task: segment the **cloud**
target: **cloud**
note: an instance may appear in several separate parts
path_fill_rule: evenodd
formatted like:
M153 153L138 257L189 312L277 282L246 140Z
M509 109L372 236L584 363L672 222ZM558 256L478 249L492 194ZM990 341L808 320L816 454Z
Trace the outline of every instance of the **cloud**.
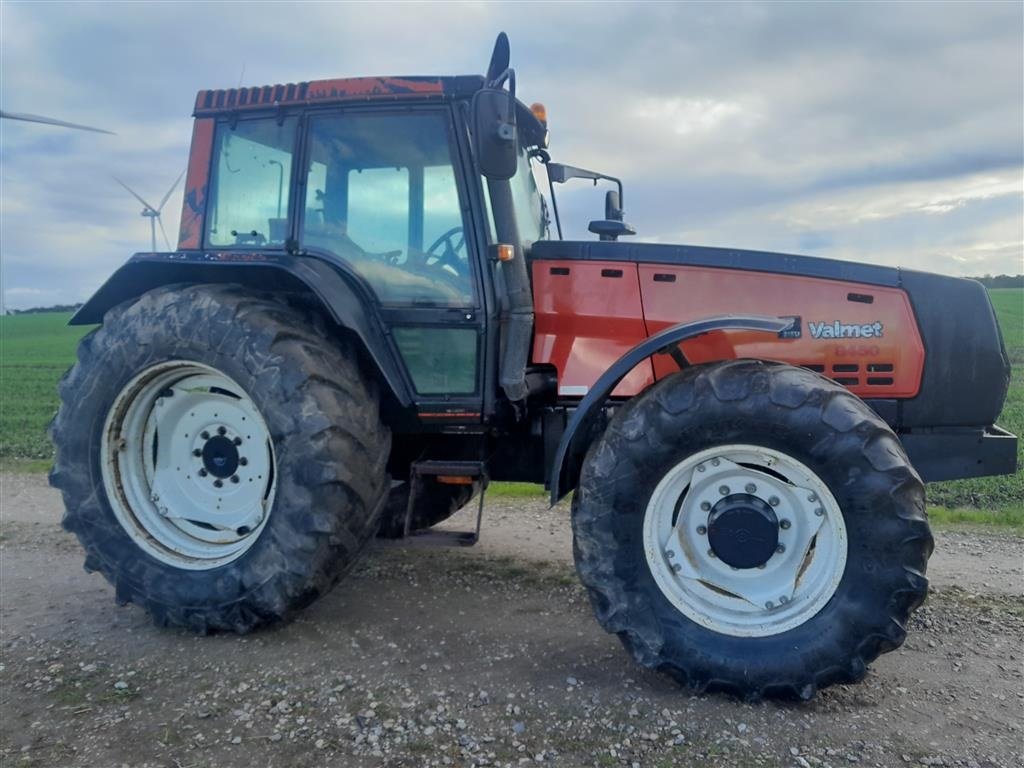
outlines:
M0 121L0 257L5 285L55 291L62 302L84 297L133 251L148 247L149 230L137 203L110 179L114 173L154 203L187 163L191 107L197 89L236 86L244 67L246 85L372 74L452 74L482 71L498 29L509 31L522 98L548 104L555 159L623 177L627 216L645 239L811 252L832 257L907 264L955 273L1020 271L1024 236L1020 235L1024 72L1020 4L762 4L545 5L543 32L519 4L378 4L264 3L253 5L154 2L117 5L69 3L0 3L0 79L4 109L52 115L118 131L116 138ZM559 189L567 235L590 238L586 222L601 215L603 190L579 184ZM162 221L170 234L176 231L181 205L180 189L167 204ZM9 305L20 306L29 297L6 291Z

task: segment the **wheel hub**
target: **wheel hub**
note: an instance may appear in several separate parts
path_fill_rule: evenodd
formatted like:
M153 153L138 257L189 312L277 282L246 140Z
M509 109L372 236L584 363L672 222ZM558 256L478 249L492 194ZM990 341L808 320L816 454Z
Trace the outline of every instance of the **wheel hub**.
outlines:
M753 495L736 493L730 495L717 502L710 512L707 526L709 543L714 554L729 566L740 569L755 568L765 564L775 553L779 543L779 521L772 507L763 500Z
M793 457L771 448L742 444L731 444L710 448L687 457L666 472L649 498L644 521L644 550L649 568L662 593L688 618L712 630L734 636L763 636L781 633L806 621L827 603L843 575L847 543L843 515L827 485L811 469Z
M110 410L104 430L103 450L108 459L103 463L104 481L115 515L139 546L160 560L185 569L215 568L241 555L255 542L267 521L274 499L274 452L269 430L254 402L238 384L220 372L199 363L175 360L152 366L127 383Z
M207 440L202 449L202 459L204 468L213 476L219 478L226 478L234 475L239 465L239 453L233 441L221 435L216 435Z

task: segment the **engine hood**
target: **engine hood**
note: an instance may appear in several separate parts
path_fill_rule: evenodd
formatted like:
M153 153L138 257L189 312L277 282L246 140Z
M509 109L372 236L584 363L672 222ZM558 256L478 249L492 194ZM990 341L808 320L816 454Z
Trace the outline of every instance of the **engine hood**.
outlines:
M926 355L917 396L893 401L895 426L906 429L985 426L993 424L1001 411L1009 387L1010 367L996 317L985 287L976 281L899 268L772 252L696 246L608 241L537 241L529 251L530 260L573 260L692 266L746 272L758 272L848 282L899 289L906 293ZM731 307L724 296L722 311L736 313L747 311L743 306Z

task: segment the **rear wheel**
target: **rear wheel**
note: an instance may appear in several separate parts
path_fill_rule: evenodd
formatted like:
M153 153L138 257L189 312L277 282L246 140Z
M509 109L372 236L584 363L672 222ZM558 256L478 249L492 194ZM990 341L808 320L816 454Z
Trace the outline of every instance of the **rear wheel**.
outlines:
M329 589L354 560L377 526L385 495L389 433L379 420L375 384L360 370L354 350L327 335L315 318L272 298L258 297L230 285L161 288L108 312L103 326L82 340L78 362L60 383L62 406L51 428L58 454L50 481L62 491L67 509L63 526L77 535L86 551L86 569L100 571L115 587L118 601L142 604L158 624L186 626L199 631L226 629L243 632L287 617Z
M621 408L586 457L573 509L574 549L578 569L602 626L618 635L640 664L665 670L698 689L725 689L749 698L771 695L810 698L820 686L862 678L870 661L903 642L907 617L926 597L925 567L933 545L924 512L924 489L894 434L867 405L839 385L802 369L754 361L735 361L691 368L665 379Z

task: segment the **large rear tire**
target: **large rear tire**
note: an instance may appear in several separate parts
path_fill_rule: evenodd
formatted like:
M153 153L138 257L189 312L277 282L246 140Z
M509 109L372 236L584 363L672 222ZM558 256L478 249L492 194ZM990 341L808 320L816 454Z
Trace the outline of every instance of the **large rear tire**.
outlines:
M274 298L255 295L238 286L196 285L160 288L109 311L102 326L82 339L77 363L60 382L61 408L50 429L57 451L51 483L62 491L66 509L63 527L76 534L86 552L85 569L100 571L115 588L117 602L141 604L158 625L183 626L199 632L230 630L240 633L287 618L327 591L353 563L377 527L389 480L385 468L391 438L379 415L377 390L348 341L329 336L318 318Z
M692 367L665 379L619 409L605 432L588 451L573 504L574 553L578 570L602 627L618 636L641 665L664 670L698 690L722 689L750 699L773 696L809 699L824 685L862 679L871 660L903 643L907 618L927 595L925 569L933 544L925 515L923 486L894 433L865 403L839 385L803 369L755 361L736 361Z

